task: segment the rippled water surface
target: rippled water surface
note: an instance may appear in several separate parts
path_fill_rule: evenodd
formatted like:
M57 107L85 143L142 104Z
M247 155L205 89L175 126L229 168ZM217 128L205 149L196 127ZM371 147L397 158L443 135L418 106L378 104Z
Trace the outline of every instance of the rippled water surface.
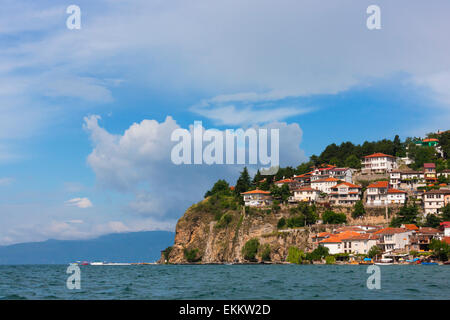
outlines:
M418 265L396 266L381 266L381 290L369 290L366 285L368 276L367 266L307 265L149 265L123 266L81 266L81 290L70 290L66 288L67 272L67 265L22 265L18 266L0 266L0 299L450 299L450 266L422 266Z

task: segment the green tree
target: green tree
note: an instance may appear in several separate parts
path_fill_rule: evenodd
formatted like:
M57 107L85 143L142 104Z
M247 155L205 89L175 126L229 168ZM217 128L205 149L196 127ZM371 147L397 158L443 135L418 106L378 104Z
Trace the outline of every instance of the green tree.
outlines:
M352 154L345 159L345 166L350 168L359 169L361 168L361 161L356 155Z
M288 248L288 255L286 260L291 263L298 264L302 264L304 259L305 259L305 255L303 251L296 247L292 246Z
M229 195L231 194L229 184L224 180L220 179L214 184L213 188L205 193L205 198L215 194L219 194Z
M184 255L185 259L189 262L197 262L201 260L201 256L200 258L198 254L199 250L200 249L195 248L190 250L186 248L184 250Z
M450 203L448 203L448 204L441 208L440 210L441 220L444 221L450 221Z
M427 227L436 228L440 226L441 219L437 216L433 214L428 214L426 218L426 220L424 224L424 227Z
M261 181L262 179L263 181L263 177L260 172L259 169L258 169L252 181L252 186L256 188L258 187Z
M251 186L251 182L250 177L248 171L246 167L245 166L239 177L236 183L235 188L235 192L238 196L242 195L240 194L249 190Z
M326 259L326 264L335 264L336 262L336 258L334 256L330 255L328 256L326 256L325 261Z
M317 261L321 260L329 255L329 250L328 248L321 245L319 245L316 249L311 252L311 258L312 260Z
M244 259L250 261L254 261L260 245L259 240L256 238L252 238L246 242L242 250L242 252Z
M271 249L269 244L265 244L262 248L261 253L261 260L264 261L270 261L271 259L270 255L271 253Z
M399 227L403 224L413 224L417 225L418 223L418 208L415 204L411 206L406 206L406 203L400 210L397 215L397 216L392 218L390 225L392 227Z
M373 246L369 249L368 253L368 257L373 259L373 258L382 253L381 249L377 246Z
M354 218L358 218L364 216L366 212L362 201L360 200L356 202L354 208L352 212L352 217Z
M168 247L164 250L163 250L162 254L163 252L164 260L165 260L164 263L168 264L169 262L169 258L170 254L173 249L173 248L174 247L170 246Z
M322 215L322 217L323 223L328 224L340 224L345 223L347 222L346 215L343 213L336 213L331 210L326 210Z
M435 239L432 239L431 243L430 243L429 247L437 258L442 261L446 261L448 260L449 250L449 246L446 242Z
M279 219L277 224L277 228L280 229L284 228L286 225L286 219L283 217Z

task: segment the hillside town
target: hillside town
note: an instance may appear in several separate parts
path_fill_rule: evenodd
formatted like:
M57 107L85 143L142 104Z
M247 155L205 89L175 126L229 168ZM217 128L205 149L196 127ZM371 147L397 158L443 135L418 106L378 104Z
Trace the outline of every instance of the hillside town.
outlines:
M383 208L387 217L392 210L402 211L415 210L416 214L413 223L401 223L393 217L391 224L375 224L371 225L355 224L349 225L345 219L336 225L331 225L327 232L317 232L311 239L313 250L321 246L327 249L330 255L367 256L372 249L371 259L366 259L369 264L375 253L378 259L382 258L385 263L393 263L420 256L417 260L426 263L423 259L431 256L431 245L434 240L450 245L450 221L442 221L442 212L447 209L447 218L450 211L450 169L445 168L438 171L435 162L424 162L421 168L414 170L408 166L415 162L407 155L402 157L378 152L361 156L359 168L343 167L325 163L311 166L309 171L301 174L295 174L267 183L267 176L256 182L254 188L241 193L244 206L252 208L267 208L304 206L325 207L330 211L342 208L350 208L354 211L359 210L363 212L372 208ZM416 147L433 148L437 157L443 157L445 162L445 155L437 138L424 138L413 142ZM330 224L319 217L313 225Z

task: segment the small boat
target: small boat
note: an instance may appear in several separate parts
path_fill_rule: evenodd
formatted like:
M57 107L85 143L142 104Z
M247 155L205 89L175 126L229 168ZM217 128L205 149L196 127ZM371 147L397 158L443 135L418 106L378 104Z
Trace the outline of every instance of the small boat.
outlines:
M392 265L394 264L392 259L388 258L384 259L382 259L379 261L374 262L375 265Z
M421 265L440 265L438 263L434 262L422 262Z
M90 265L95 266L104 265L104 263L102 262L91 262Z
M444 265L450 265L450 261L447 261L442 264Z

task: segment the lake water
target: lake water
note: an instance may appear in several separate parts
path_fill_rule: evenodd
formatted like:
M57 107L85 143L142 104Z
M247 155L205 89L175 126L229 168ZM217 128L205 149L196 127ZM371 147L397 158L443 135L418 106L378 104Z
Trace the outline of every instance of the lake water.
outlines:
M0 266L0 299L450 299L450 266L426 266L416 265L394 266L381 266L381 289L368 290L366 283L368 278L367 266L351 265L147 265L125 266L81 266L81 290L68 290L65 283L69 275L66 273L67 265L28 265Z

